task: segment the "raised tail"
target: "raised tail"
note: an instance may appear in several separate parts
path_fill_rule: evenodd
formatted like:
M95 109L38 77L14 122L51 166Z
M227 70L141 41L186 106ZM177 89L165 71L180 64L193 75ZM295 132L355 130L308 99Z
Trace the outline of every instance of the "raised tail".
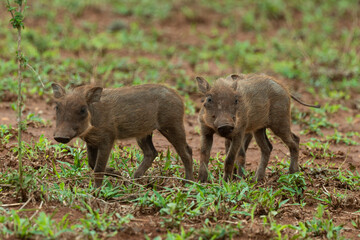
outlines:
M319 104L315 105L313 105L307 104L303 102L299 99L292 95L291 94L291 98L298 102L299 103L305 106L316 108L320 108L320 105Z

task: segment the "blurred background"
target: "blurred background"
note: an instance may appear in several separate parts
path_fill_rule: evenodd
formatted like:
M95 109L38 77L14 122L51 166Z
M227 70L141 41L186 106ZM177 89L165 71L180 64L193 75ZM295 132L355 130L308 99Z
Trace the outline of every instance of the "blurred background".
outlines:
M23 50L30 63L45 82L45 90L31 70L25 72L24 93L32 95L41 95L49 90L50 82L59 82L66 86L90 82L112 87L153 82L164 82L180 91L187 99L196 91L195 76L200 75L210 80L236 72L248 73L253 72L263 72L289 81L291 88L305 90L313 95L317 93L320 98L335 97L347 100L359 92L360 56L359 0L304 1L292 0L266 0L262 1L242 0L221 0L216 1L200 0L125 0L121 1L109 0L52 0L34 0L28 1L22 45ZM14 79L17 67L15 59L16 45L16 32L9 23L10 15L6 10L5 1L2 1L0 13L0 98L10 98L16 91L16 83Z

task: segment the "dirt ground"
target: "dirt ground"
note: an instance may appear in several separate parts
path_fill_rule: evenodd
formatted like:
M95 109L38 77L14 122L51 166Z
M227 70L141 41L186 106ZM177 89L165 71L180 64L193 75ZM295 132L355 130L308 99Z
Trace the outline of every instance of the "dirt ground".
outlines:
M35 97L27 100L26 105L25 115L30 112L40 115L43 119L51 121L51 125L44 127L29 126L23 137L26 142L37 141L41 134L55 142L52 138L52 134L54 129L54 110L52 104L47 102L41 98ZM120 239L124 237L129 237L132 239L142 239L145 233L153 237L166 233L165 229L159 226L160 216L145 212L140 214L117 235L114 239ZM346 169L360 170L360 146L348 146L344 144L333 144L330 149L337 154L333 159L318 159L318 164L336 164L333 166L340 166ZM194 161L199 161L200 151L200 137L198 130L197 114L194 116L186 116L185 120L187 139L189 144L193 149L193 155ZM348 219L357 219L359 216L352 214L358 209L352 209L360 206L360 193L355 193L348 197L355 203L343 209L334 209L331 213L335 223L346 223L345 228L350 226ZM297 219L306 217L311 218L316 208L316 204L308 204L305 211L299 207L292 207L289 211L283 210L279 215L280 221L284 223L291 222ZM63 217L63 212L69 213L69 219L74 222L84 214L79 211L69 207L65 207L58 203L47 203L41 208L46 212L55 212L54 219ZM278 138L271 142L274 146L269 165L274 164L284 158L288 158L289 154L288 149ZM246 166L247 170L255 171L258 165L260 158L260 150L253 140L247 152L247 161ZM16 117L15 113L10 106L10 102L0 102L1 124L10 124L16 127ZM360 131L359 123L350 127L345 120L347 116L354 115L357 111L341 112L341 117L335 116L329 120L338 123L344 131ZM172 147L164 137L159 132L155 131L153 139L156 150L166 152L169 147L174 151ZM267 234L254 227L247 229L239 239L261 239L268 238ZM218 152L223 157L225 153L224 141L221 137L215 136L211 155L214 157ZM0 151L0 170L17 164L11 162L10 154L5 148ZM300 164L309 159L309 155L305 146L300 146ZM129 146L136 145L135 139L117 141L119 146ZM275 176L269 176L268 170L266 184L276 184ZM301 135L301 142L306 142L311 138L316 136L312 134ZM301 129L299 125L293 125L292 129L298 136ZM39 207L39 202L32 202L28 204L27 208L34 208ZM112 203L111 206L117 209L127 207L118 203ZM201 227L201 222L188 224L188 227ZM345 236L349 237L358 236L354 232L345 232ZM15 203L18 201L13 198L8 198L8 202L3 203ZM200 105L200 98L194 100ZM299 108L304 111L308 111L306 107ZM11 141L14 145L16 140L14 137ZM324 133L329 135L332 131L326 132ZM26 162L23 164L35 164ZM315 184L314 189L318 188ZM250 219L244 219L245 222ZM31 216L32 212L27 215Z

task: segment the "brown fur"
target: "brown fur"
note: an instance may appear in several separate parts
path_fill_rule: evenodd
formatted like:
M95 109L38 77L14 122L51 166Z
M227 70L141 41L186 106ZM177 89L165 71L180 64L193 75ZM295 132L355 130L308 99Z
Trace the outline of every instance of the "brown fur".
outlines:
M319 104L315 105L313 105L305 103L301 100L294 96L295 95L290 94L290 92L286 85L285 86L282 82L270 77L265 74L232 74L226 77L227 80L249 80L258 78L260 76L264 76L262 77L271 79L276 82L280 85L287 91L289 92L290 97L299 103L305 106L316 108L320 108L320 106Z
M87 145L89 166L94 170L96 178L95 183L96 187L100 187L102 183L104 172L111 172L111 169L106 169L108 159L115 140L118 139L135 138L144 154L144 159L134 175L135 179L142 176L151 165L157 154L152 142L152 133L156 128L164 135L175 148L184 163L186 179L193 180L192 157L192 152L186 141L183 119L184 115L184 105L179 95L173 90L161 85L150 84L114 89L104 89L87 85L77 87L67 94L59 84L52 84L57 107L56 114L56 129L54 133L55 140L65 143L69 142L72 138L79 137L83 139Z
M298 162L299 137L291 132L290 95L286 87L269 76L261 74L254 74L246 75L242 74L240 75L231 75L225 79L221 78L217 80L212 89L205 79L197 77L198 86L200 90L206 97L203 105L200 111L199 120L201 127L201 154L199 174L200 181L206 181L208 176L207 170L214 133L226 138L226 145L227 156L225 162L225 173L224 178L227 180L231 178L235 163L238 168L237 174L242 176L245 165L245 153L253 135L262 152L260 164L256 173L256 179L260 180L264 178L266 169L272 148L272 146L266 135L266 128L270 128L275 134L280 137L289 148L291 157L290 170L290 174L299 171Z

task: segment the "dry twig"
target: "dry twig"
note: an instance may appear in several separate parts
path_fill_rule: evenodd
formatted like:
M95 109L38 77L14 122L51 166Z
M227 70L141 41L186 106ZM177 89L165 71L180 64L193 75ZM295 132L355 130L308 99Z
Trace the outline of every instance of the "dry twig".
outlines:
M29 219L30 221L39 211L40 210L41 210L43 203L43 202L42 200L38 209L36 211Z

